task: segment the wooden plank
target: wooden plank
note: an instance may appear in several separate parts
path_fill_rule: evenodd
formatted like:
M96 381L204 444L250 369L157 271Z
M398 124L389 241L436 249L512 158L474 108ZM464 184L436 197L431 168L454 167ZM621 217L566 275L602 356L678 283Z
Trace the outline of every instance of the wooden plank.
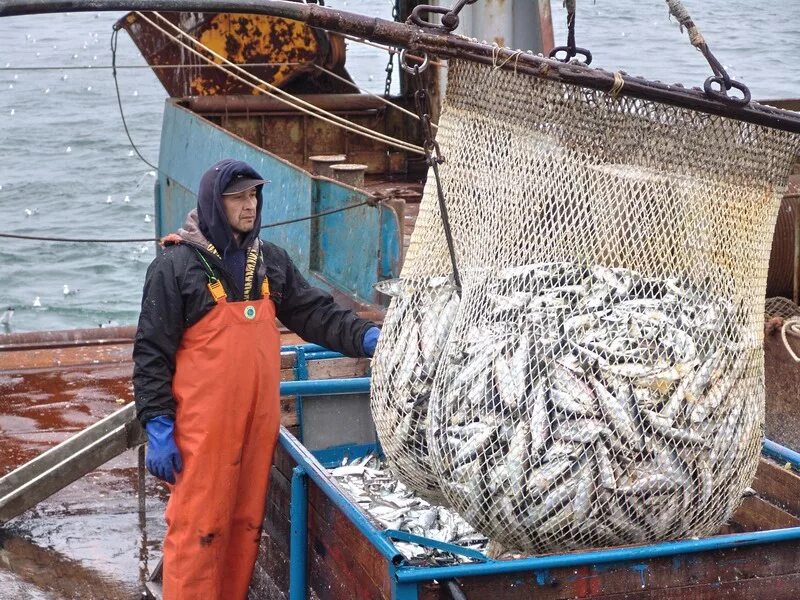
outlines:
M763 497L772 503L800 517L800 474L785 468L766 458L761 458L752 487Z
M290 521L290 482L274 466L271 471L266 507L264 525L264 531L268 533L275 539L275 543L288 555L289 549Z
M311 361L308 364L309 379L323 379L340 378L361 377L365 375L369 369L370 363L369 359L361 358L352 358L345 357L339 358L326 359Z
M738 581L722 582L698 585L690 585L667 589L640 589L619 594L590 596L599 600L711 600L751 600L758 599L781 600L797 600L800 596L800 574L791 574ZM438 584L425 584L421 588L418 600L453 600L448 591ZM543 588L526 598L540 600L564 600L575 597L560 594L552 594L548 588ZM488 588L485 595L477 598L501 598L509 600L512 596L500 595L498 589Z
M81 450L113 431L135 421L136 411L134 404L129 404L124 407L50 449L31 461L0 478L0 499L27 482L58 466Z
M322 600L332 599L353 600L373 600L385 598L359 560L360 556L352 551L352 539L339 537L335 531L335 527L327 523L314 508L309 508L309 552L319 559L314 561L316 565L315 569L327 583L327 585L313 585ZM339 519L346 519L340 512Z
M91 427L50 450L2 478L0 488L0 524L14 517L112 459L141 441L141 429L135 418L135 407L130 404Z
M751 496L744 499L732 518L729 527L729 531L734 533L741 532L761 531L780 528L800 526L800 519L786 511L757 496Z
M382 595L387 598L391 595L387 561L357 528L315 485L310 485L309 490L309 505L313 508L315 516L321 520L320 527L325 526L330 529L331 535L334 539L344 540L348 552L359 568Z
M273 457L273 465L287 480L291 480L293 469L297 466L296 462L284 447L278 442Z
M251 583L251 589L259 600L284 600L288 597L289 579L289 554L271 535L262 535L259 550L259 557L255 567L253 579Z
M536 598L541 600L619 598L682 598L729 597L722 593L705 596L703 590L736 589L757 590L763 578L774 578L776 582L791 581L789 589L794 590L800 573L800 546L795 542L782 542L773 544L659 558L643 562L559 569L539 572L468 578L462 578L459 582L468 598L483 598L494 597L506 600L524 600ZM424 585L419 598L426 600L449 600L449 596L431 585ZM687 587L687 595L676 594L675 590ZM800 596L780 596L795 599ZM749 598L760 598L766 596L749 596Z

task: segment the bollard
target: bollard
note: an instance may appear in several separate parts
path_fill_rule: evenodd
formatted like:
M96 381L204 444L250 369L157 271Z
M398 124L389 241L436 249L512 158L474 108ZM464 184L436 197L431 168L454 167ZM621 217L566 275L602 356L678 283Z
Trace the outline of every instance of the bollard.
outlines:
M310 156L309 159L311 163L311 171L313 175L326 176L324 177L334 178L334 176L330 169L331 166L337 164L342 163L346 161L346 155L342 154L337 154L333 155L320 155Z
M364 176L368 165L352 163L333 164L330 168L334 178L343 183L358 188L364 187Z

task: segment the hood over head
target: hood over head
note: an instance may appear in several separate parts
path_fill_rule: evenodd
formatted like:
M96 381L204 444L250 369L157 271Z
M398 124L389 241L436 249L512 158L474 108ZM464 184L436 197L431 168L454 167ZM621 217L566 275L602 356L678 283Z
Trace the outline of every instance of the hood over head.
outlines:
M261 222L261 212L263 203L262 190L263 185L257 185L257 199L256 216L253 228L243 239L241 244L237 244L222 204L222 193L235 178L242 177L259 180L264 178L245 162L228 158L215 163L203 175L199 185L197 206L198 226L202 235L212 243L221 256L225 257L228 252L249 247L260 232Z

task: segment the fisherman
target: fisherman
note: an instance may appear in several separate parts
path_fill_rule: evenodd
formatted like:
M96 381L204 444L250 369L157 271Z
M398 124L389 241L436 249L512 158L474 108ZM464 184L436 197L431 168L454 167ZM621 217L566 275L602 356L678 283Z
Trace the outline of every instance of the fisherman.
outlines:
M201 178L196 209L189 212L182 230L165 238L167 244L148 268L134 349L134 385L137 413L148 437L146 466L150 473L172 485L166 512L167 531L164 543L163 598L246 599L259 545L270 468L279 428L280 339L275 318L307 340L354 357L373 355L379 333L375 324L334 303L330 295L309 285L283 249L259 239L264 186L269 183L245 162L227 159L215 163Z

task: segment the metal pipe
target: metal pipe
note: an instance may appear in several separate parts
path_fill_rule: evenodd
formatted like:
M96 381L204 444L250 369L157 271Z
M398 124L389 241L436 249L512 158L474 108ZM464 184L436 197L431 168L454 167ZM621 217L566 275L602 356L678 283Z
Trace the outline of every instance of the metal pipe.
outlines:
M279 442L294 460L304 469L306 474L314 483L331 501L356 527L367 539L376 550L393 565L399 564L403 558L393 544L383 537L382 532L374 526L364 513L333 484L325 470L309 451L303 446L282 425L279 436Z
M793 468L800 471L800 453L788 448L766 438L763 443L762 453L780 461L786 462L791 464Z
M290 542L289 565L289 600L307 600L307 560L308 516L307 512L308 498L308 488L306 471L300 465L293 469L291 484L290 509Z
M800 527L717 536L696 540L684 540L633 547L555 555L522 559L432 568L420 567L398 567L395 575L399 583L416 583L434 580L443 580L463 577L491 575L537 571L559 568L569 568L623 562L639 562L654 558L764 544L800 540Z
M300 381L308 381L308 371L305 348L300 347L297 351L296 355L295 374L295 380ZM303 396L298 394L295 398L295 409L299 438L302 443L304 439L303 414Z
M344 355L338 352L333 351L321 346L314 344L305 344L301 345L289 345L281 347L280 353L285 353L289 352L296 353L304 352L307 360L320 360L344 357Z
M307 353L320 352L325 351L329 351L329 349L319 345L315 344L298 344L296 345L287 345L281 347L281 352L297 352L301 349Z
M344 394L369 392L370 386L370 377L359 377L357 378L344 378L321 380L289 381L284 381L280 383L280 396Z
M613 73L578 65L569 64L505 48L498 48L456 36L395 22L309 4L277 0L87 0L4 0L0 8L0 16L62 12L137 10L147 11L249 13L275 16L303 22L310 26L338 33L354 35L376 42L439 56L463 59L517 71L562 83L572 84L606 92L618 87ZM625 96L645 99L793 132L800 133L800 118L797 114L752 103L742 106L707 97L702 90L686 88L679 84L670 85L622 74Z

